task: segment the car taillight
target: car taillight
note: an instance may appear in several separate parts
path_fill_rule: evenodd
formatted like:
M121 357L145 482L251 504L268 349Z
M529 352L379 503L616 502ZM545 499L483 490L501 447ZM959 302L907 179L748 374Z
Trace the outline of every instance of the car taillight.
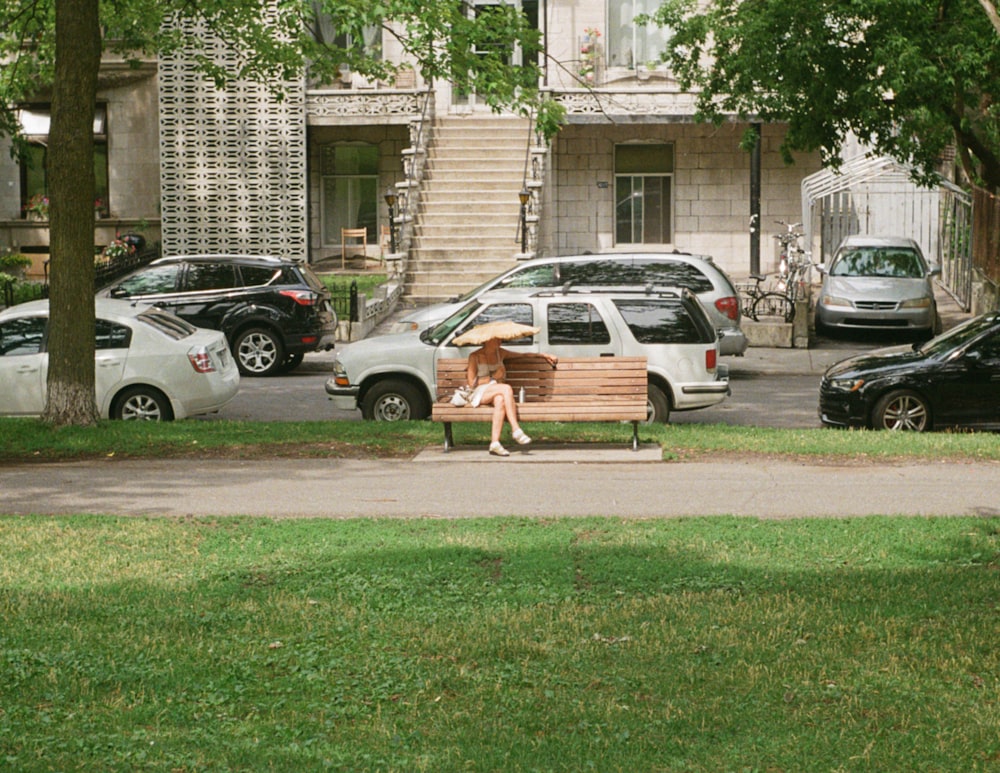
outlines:
M705 359L705 363L707 371L714 371L717 366L717 349L713 348L706 350Z
M739 317L739 302L737 297L733 296L719 298L715 302L716 309L730 319L736 321Z
M305 306L312 306L318 303L320 296L314 292L307 290L281 290L280 294L290 298L298 304Z
M191 349L188 353L188 357L194 370L199 373L207 373L215 371L215 367L208 351L203 347Z

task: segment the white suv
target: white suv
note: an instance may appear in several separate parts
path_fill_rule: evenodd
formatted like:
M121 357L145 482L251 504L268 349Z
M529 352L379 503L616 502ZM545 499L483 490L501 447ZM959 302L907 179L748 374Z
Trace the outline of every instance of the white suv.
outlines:
M699 299L720 336L720 354L741 356L747 348L747 338L741 327L740 305L737 292L728 276L709 256L675 253L613 253L540 258L525 261L451 301L423 307L397 321L392 328L393 333L425 329L442 321L470 301L491 290L505 288L558 288L566 286L615 287L652 285L685 288L692 291Z
M719 351L717 334L698 299L688 290L580 288L563 290L496 290L485 293L439 324L428 329L371 338L347 346L337 357L325 389L339 410L361 409L364 419L388 421L426 418L437 395L435 377L438 358L465 358L475 347L456 347L451 340L474 325L496 320L513 320L540 328L538 335L504 343L505 348L530 352L549 352L561 357L646 356L648 371L648 421L666 422L672 410L682 411L713 406L729 395L728 366L718 364Z

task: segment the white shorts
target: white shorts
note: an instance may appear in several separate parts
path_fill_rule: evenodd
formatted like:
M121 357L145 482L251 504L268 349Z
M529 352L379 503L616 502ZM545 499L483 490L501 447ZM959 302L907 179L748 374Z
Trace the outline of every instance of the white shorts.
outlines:
M495 379L488 382L488 383L477 386L472 393L469 399L469 405L473 407L479 407L483 394L487 388L496 383Z

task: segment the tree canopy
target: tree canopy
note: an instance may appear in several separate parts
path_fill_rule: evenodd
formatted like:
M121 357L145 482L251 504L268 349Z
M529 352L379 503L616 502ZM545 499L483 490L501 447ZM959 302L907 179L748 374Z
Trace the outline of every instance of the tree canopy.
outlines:
M48 396L44 419L55 424L95 424L97 416L94 400L93 215L94 189L92 120L102 51L119 54L129 61L183 49L220 88L233 79L259 79L280 92L281 83L309 72L312 78L333 78L343 63L362 75L389 77L399 65L381 57L379 47L371 45L373 29L389 34L426 79L446 78L474 89L478 97L496 109L507 107L525 111L537 105L539 35L518 8L503 3L481 7L474 15L467 4L421 0L0 0L0 134L14 138L14 152L19 152L17 108L26 101L52 101L52 143L48 158L50 195L50 312ZM183 19L195 19L238 54L239 65L230 72L210 57L199 39L184 32ZM510 52L516 47L524 53L524 64L515 64Z
M674 34L667 55L683 87L697 90L699 111L704 118L718 121L731 114L746 120L788 123L782 151L789 160L793 151L819 151L825 162L836 168L845 139L852 134L877 153L888 155L913 167L916 180L930 183L953 145L968 179L991 190L1000 191L1000 114L993 95L1000 92L1000 36L991 24L991 0L712 0L700 10L694 0L667 0L647 21L670 27Z

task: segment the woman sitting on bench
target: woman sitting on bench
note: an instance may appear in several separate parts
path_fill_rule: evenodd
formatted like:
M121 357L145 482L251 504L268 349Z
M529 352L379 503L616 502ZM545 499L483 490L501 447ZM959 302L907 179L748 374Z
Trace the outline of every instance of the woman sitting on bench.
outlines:
M473 390L469 405L473 406L493 404L494 408L491 433L490 454L506 457L509 453L500 442L502 427L505 420L510 424L513 438L518 444L527 445L532 439L525 434L518 422L516 402L511 386L505 382L506 372L504 360L526 356L542 356L555 368L557 358L551 354L517 353L501 348L499 338L491 338L484 343L481 348L472 352L468 359L467 382Z

